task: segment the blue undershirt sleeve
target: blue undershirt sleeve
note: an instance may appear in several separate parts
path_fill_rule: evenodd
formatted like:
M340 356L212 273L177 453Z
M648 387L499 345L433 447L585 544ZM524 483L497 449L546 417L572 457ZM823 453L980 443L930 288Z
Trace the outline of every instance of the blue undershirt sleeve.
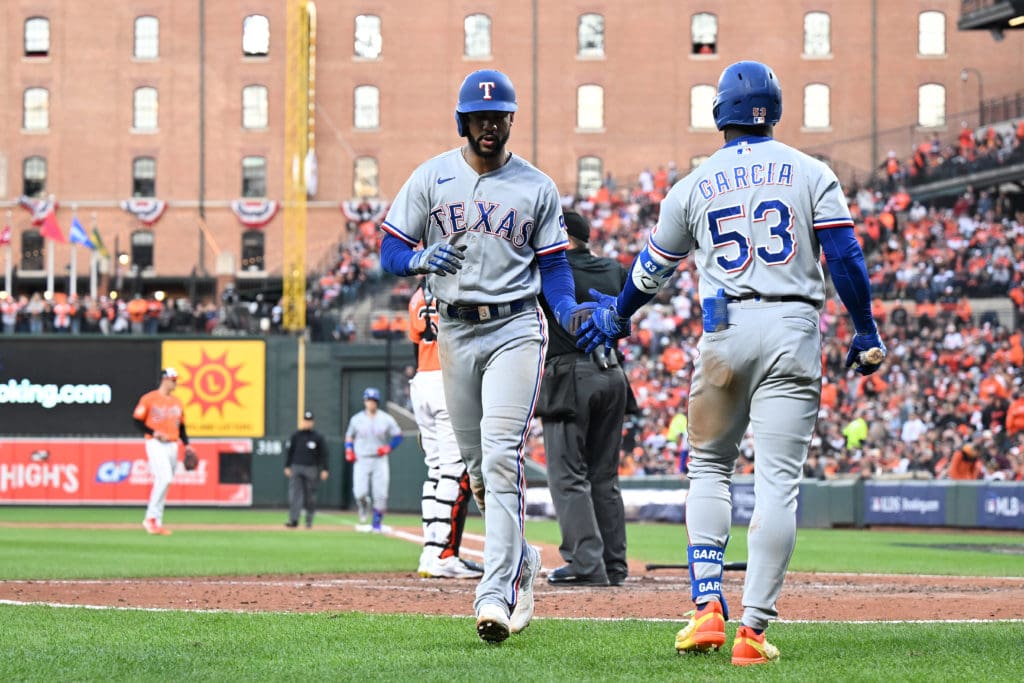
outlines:
M871 288L862 251L852 227L837 227L819 230L817 234L826 258L833 283L839 296L852 319L857 333L871 334L877 331L871 310Z
M543 294L556 318L560 322L566 313L577 305L575 297L575 286L570 266L564 250L552 253L536 256L541 276Z
M414 250L406 242L386 233L381 241L380 254L381 267L388 272L400 276L407 276L412 274L409 269L409 263L414 254Z

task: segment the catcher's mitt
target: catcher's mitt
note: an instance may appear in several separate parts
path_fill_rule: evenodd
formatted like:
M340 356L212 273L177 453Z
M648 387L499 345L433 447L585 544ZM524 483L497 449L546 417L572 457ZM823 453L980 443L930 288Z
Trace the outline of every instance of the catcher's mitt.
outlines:
M183 465L188 472L196 469L198 465L198 458L194 450L187 446L185 450Z

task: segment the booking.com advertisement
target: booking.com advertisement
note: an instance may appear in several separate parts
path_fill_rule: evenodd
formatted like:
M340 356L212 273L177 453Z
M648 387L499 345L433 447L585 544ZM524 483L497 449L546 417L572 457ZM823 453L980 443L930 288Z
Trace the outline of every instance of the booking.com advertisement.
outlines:
M153 482L141 436L137 439L3 439L0 443L0 504L26 505L146 505ZM179 460L166 502L171 505L222 506L250 506L252 502L252 485L250 479L252 442L247 439L223 439L219 440L191 440L200 462L194 471L186 471Z

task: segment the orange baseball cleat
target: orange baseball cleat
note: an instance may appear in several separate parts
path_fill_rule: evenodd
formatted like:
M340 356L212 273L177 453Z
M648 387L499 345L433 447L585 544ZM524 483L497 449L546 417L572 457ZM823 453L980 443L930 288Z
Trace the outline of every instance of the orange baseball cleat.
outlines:
M725 642L725 621L720 602L712 601L707 603L697 610L690 612L690 622L677 633L675 643L676 652L706 652L719 649Z
M732 664L741 666L770 663L779 659L780 653L776 647L767 641L764 634L757 634L753 629L741 625L737 631L733 644L732 655Z

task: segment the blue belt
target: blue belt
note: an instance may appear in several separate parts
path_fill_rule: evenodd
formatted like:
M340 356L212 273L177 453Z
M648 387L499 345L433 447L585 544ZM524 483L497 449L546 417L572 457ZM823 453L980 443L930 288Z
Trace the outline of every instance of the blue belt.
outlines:
M473 305L440 303L439 310L444 317L455 320L476 323L510 316L521 312L535 301L533 297L507 303L497 304L485 304Z

